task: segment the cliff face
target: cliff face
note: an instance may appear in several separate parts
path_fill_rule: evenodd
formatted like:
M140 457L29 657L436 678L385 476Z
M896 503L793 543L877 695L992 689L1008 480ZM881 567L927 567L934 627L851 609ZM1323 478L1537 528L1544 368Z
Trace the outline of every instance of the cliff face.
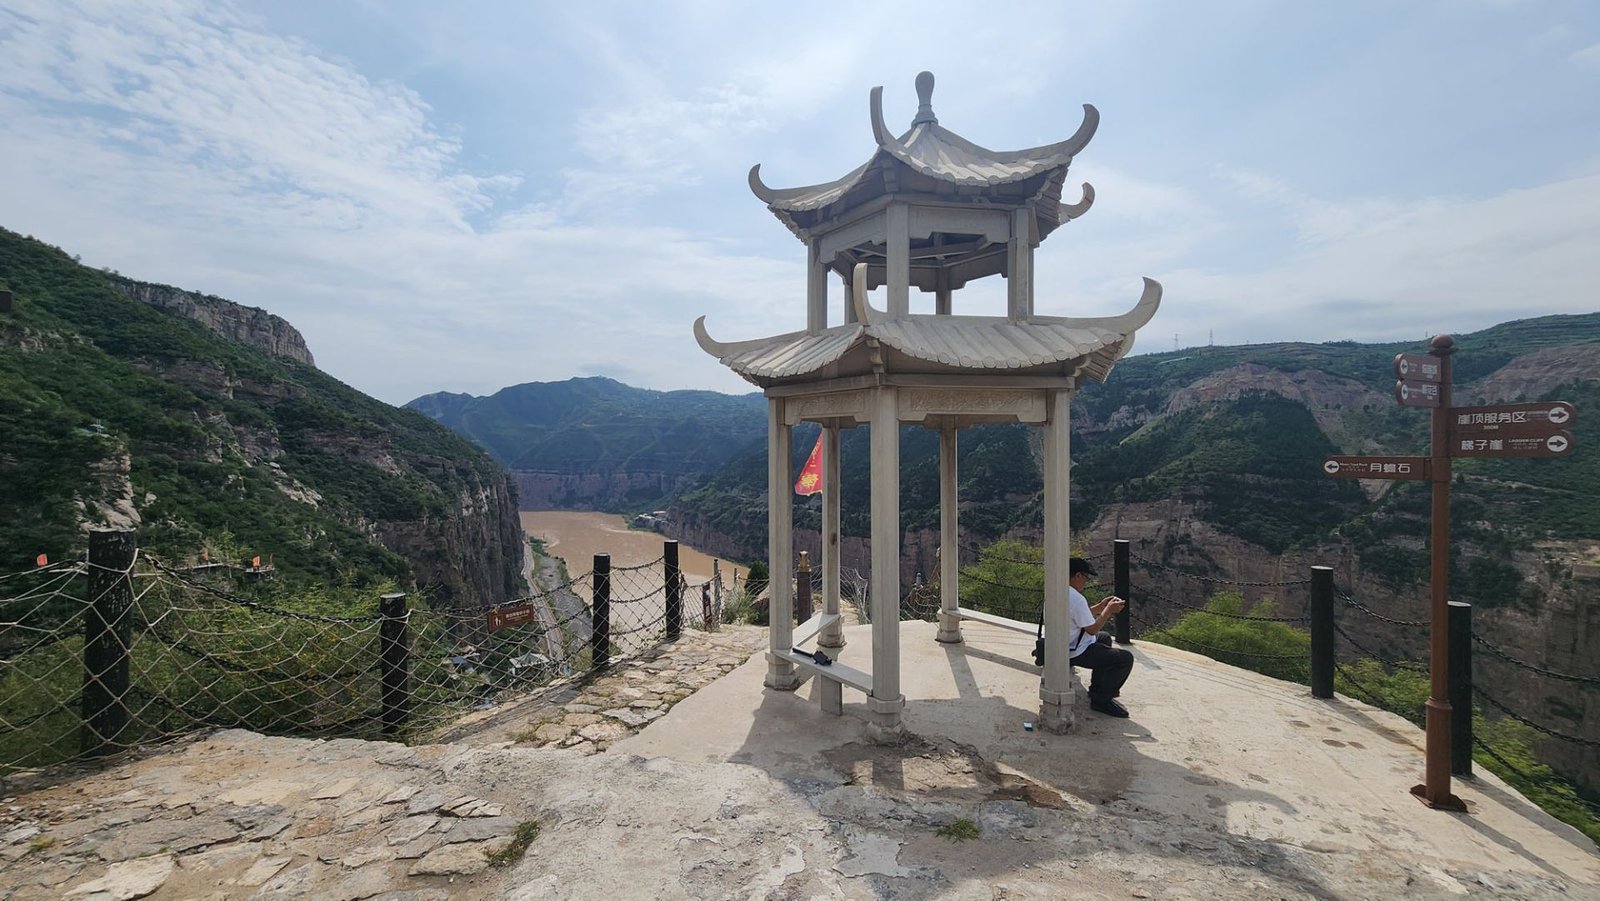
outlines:
M518 516L516 492L504 475L466 472L453 504L443 512L411 520L388 520L374 523L378 537L386 547L411 561L416 584L434 606L473 609L509 601L520 595L526 548Z
M0 229L0 280L14 292L14 309L0 320L0 381L8 386L0 422L0 572L27 569L37 553L68 560L83 552L85 530L97 524L134 529L140 547L168 560L194 559L202 552L273 558L277 576L285 585L394 583L425 592L436 605L475 608L519 595L524 555L514 488L502 468L481 449L421 415L383 404L318 371L298 331L276 316L214 297L133 281L81 266L63 251Z
M168 286L140 282L110 274L110 282L126 296L198 323L221 338L258 349L272 356L291 359L309 366L315 365L312 355L299 331L284 320L259 308L249 307L218 297L190 292Z

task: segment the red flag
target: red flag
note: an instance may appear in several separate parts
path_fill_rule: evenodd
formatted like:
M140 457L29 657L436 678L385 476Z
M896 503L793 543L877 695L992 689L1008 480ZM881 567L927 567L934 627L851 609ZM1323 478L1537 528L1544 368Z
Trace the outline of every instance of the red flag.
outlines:
M47 566L49 562L47 554L40 553L36 558L36 566L41 567Z
M261 557L259 555L252 557L251 564L252 568L259 568L261 565Z
M794 490L797 495L808 496L821 492L823 488L822 466L823 434L819 434L817 442L802 469L795 483Z

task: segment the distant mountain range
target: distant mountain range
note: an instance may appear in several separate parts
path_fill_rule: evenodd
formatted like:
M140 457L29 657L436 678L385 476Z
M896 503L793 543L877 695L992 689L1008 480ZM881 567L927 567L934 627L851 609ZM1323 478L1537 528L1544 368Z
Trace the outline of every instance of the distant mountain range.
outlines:
M1426 451L1427 412L1398 406L1392 396L1392 359L1416 345L1333 343L1209 347L1124 359L1106 384L1086 384L1073 403L1073 518L1082 530L1129 504L1181 499L1219 530L1274 554L1341 535L1365 535L1375 521L1407 507L1416 485L1361 483L1328 479L1319 464L1336 453L1414 454ZM514 386L487 397L434 393L408 403L477 442L515 472L526 505L632 511L671 504L683 522L733 556L758 556L765 542L765 402L758 393L736 396L701 391L647 392L602 377ZM1455 364L1458 403L1547 398L1555 393L1595 412L1576 417L1577 452L1562 460L1459 461L1459 504L1495 504L1502 513L1481 538L1600 540L1600 505L1585 503L1573 489L1600 488L1600 456L1591 437L1600 426L1600 317L1600 313L1521 320L1458 337ZM962 432L959 464L963 529L978 541L1040 526L1038 435L1024 426L992 426ZM902 437L902 525L909 531L937 528L937 442L932 432L905 426ZM842 451L846 535L867 535L867 430L846 431ZM1408 554L1390 550L1394 581L1404 581L1418 562ZM817 431L804 425L796 431L794 466L797 470ZM815 513L802 503L796 513L800 526L815 525Z
M733 396L707 391L655 391L633 388L604 377L512 386L486 397L446 393L429 394L406 404L478 443L514 473L525 509L564 508L624 511L656 508L719 469L740 452L765 445L766 403L760 394Z

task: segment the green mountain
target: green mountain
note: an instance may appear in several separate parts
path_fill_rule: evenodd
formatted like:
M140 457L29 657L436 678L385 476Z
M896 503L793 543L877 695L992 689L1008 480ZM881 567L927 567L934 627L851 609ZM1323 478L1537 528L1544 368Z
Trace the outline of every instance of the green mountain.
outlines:
M0 316L0 573L25 569L42 553L57 561L82 554L87 528L99 523L134 527L140 546L172 559L270 557L282 580L368 584L390 579L422 587L437 602L477 606L516 595L521 575L522 543L513 494L500 467L478 448L421 415L382 404L316 369L296 330L275 316L217 298L141 283L83 266L58 248L0 229L0 288L13 294L12 309Z
M442 393L417 398L406 405L433 418L478 443L514 472L526 508L537 509L553 506L627 511L656 506L720 467L741 450L765 442L766 406L759 394L731 396L709 391L655 391L633 388L607 378L595 377L512 386L487 397Z

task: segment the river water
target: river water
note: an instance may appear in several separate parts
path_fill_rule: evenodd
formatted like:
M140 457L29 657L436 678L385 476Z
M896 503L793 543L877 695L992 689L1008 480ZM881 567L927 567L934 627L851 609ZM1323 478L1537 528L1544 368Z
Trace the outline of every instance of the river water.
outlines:
M630 529L626 518L617 514L594 512L557 511L522 511L519 516L526 535L544 540L547 551L563 559L570 573L575 574L592 571L594 554L609 553L613 569L634 566L658 559L663 555L663 536L654 532ZM686 581L694 586L712 578L714 558L680 543L680 567ZM742 584L748 571L722 559L718 561L724 584L730 584L736 568Z

